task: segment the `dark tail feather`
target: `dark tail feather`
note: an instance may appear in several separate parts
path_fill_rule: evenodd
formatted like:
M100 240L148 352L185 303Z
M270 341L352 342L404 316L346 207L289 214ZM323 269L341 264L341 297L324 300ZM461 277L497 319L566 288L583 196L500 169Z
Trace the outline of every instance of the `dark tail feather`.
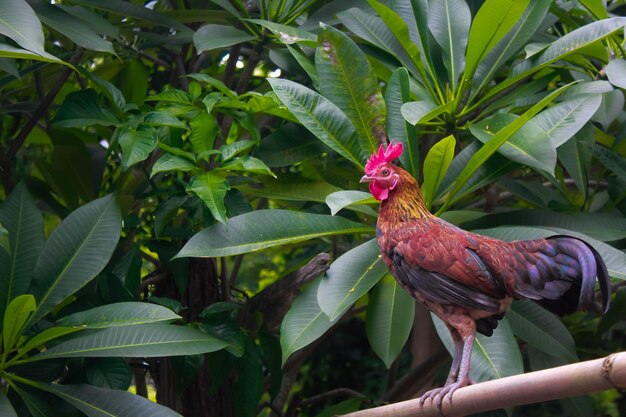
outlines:
M554 240L558 251L578 261L580 267L581 279L576 287L580 286L580 294L578 298L578 308L589 308L594 306L594 292L596 277L599 283L602 297L602 312L606 313L610 305L610 286L609 275L605 264L600 255L591 245L584 241L574 237L562 235L548 237L549 240Z

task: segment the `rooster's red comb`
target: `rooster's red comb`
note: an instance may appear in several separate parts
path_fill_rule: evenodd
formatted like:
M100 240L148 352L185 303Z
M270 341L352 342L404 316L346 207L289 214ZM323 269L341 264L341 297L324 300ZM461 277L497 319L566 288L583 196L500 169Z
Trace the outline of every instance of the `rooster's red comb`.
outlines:
M380 145L378 152L374 152L367 162L365 166L365 173L369 175L374 173L374 172L380 164L386 163L391 161L397 158L402 154L403 148L402 143L398 142L391 141L385 150L384 145Z

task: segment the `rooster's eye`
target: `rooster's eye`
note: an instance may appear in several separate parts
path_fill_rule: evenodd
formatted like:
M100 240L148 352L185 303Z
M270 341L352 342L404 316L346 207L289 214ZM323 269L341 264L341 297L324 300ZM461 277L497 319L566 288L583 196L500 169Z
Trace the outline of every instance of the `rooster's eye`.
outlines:
M384 169L382 172L382 173L384 176L388 176L390 173L391 172L387 169Z

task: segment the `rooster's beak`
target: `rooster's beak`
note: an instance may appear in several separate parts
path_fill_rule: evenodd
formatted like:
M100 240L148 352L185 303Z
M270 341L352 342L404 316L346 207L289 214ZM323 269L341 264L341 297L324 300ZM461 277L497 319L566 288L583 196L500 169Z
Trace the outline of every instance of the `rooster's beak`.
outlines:
M361 177L360 182L361 183L367 182L371 182L375 181L375 179L367 175L363 175L365 176Z

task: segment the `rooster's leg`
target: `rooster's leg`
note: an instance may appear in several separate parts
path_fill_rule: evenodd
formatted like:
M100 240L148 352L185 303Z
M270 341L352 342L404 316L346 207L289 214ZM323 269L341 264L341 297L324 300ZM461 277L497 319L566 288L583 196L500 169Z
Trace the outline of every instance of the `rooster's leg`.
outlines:
M456 329L449 327L450 332L453 340L455 349L452 362L448 376L444 385L444 387L450 385L456 381L458 377L461 360L463 353L464 343L463 339ZM439 388L435 388L424 393L420 398L420 404L422 405L429 399L435 398L444 388L440 387Z

